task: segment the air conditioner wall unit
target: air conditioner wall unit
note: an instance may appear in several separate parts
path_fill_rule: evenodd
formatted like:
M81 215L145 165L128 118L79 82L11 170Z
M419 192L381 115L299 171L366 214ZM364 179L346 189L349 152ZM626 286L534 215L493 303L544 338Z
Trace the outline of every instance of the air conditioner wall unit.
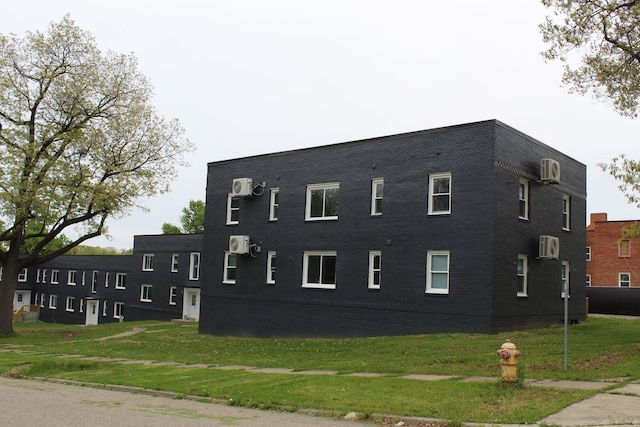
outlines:
M229 239L229 252L233 254L248 254L250 249L250 237L247 235L232 235Z
M554 236L546 235L541 235L539 241L539 258L544 259L559 259L559 238Z
M238 197L246 197L252 195L253 187L253 183L251 178L235 178L232 183L232 188L231 195Z
M547 158L541 160L541 167L540 178L542 182L549 183L559 183L560 179L560 163L555 160Z

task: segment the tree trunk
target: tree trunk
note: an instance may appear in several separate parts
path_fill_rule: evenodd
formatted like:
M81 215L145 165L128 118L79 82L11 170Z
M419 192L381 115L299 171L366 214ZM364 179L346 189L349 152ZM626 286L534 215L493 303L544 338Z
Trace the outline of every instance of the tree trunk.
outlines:
M17 279L19 271L18 266L18 258L14 259L10 257L2 266L2 279L0 282L0 337L13 335L13 325L12 321L13 313L13 301L17 283Z

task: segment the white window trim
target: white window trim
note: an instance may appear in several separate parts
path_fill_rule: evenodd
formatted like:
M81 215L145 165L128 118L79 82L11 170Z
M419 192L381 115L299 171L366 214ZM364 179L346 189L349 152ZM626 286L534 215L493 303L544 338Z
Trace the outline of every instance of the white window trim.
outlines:
M618 287L625 287L623 288L631 287L631 273L627 272L619 272L618 275ZM622 286L622 275L627 275L628 277L628 285L624 286Z
M142 271L153 271L154 269L154 254L143 254L142 259Z
M23 268L18 275L18 279L17 277L18 282L26 282L27 280L27 269L25 268ZM43 283L45 283L44 281Z
M73 307L75 298L71 296L69 296L66 298L66 302L65 309L67 312L73 312L75 311Z
M270 191L269 215L269 221L277 221L278 219L279 202L279 188L271 188ZM276 203L276 196L278 200Z
M519 178L518 197L518 211L519 219L524 220L529 220L530 205L529 203L530 185L530 181L524 178ZM524 211L524 215L520 215L520 208L519 206L521 202L524 202L525 207ZM519 192L521 184L524 188L524 198L521 198Z
M169 305L176 305L177 303L177 288L176 286L172 286L170 287L169 300Z
M151 298L148 298L149 291L151 292L152 292L152 285L146 284L142 284L141 286L140 297L140 301L143 302L152 302L153 295ZM150 290L145 293L145 289L149 289Z
M520 290L520 284L518 280L517 297L528 297L528 258L526 255L518 254L518 264L522 260L523 270L522 274L517 273L518 278L523 277L524 290Z
M592 256L591 247L592 246L587 246L586 249L586 260L587 262L591 261Z
M571 225L571 197L568 195L563 195L563 230L566 231L570 231Z
M76 286L77 282L77 270L69 270L68 273L67 285L72 286Z
M311 217L311 195L312 191L317 190L325 190L337 189L339 193L339 182L330 182L332 183L312 184L307 185L306 195L305 212L305 221L315 221L334 220L338 220L338 215L324 215L325 207L325 201L327 197L323 196L323 216L317 217Z
M171 272L178 272L178 270L179 254L172 254L171 263Z
M200 267L200 263L201 257L199 252L192 252L190 253L189 276L189 280L195 281L199 279Z
M562 261L562 267L561 290L561 298L565 298L565 286L567 289L567 298L570 298L571 291L570 288L570 263L567 261Z
M431 294L449 294L450 280L450 251L439 251L427 251L427 274L426 293ZM447 271L432 271L432 258L435 256L442 256L447 255ZM434 288L432 286L432 273L446 273L447 279L447 284L446 289Z
M94 271L92 272L91 285L91 291L92 293L96 293L97 291L97 285L99 272L98 271Z
M109 286L110 273L108 272L106 272L105 275L105 288L108 288Z
M449 172L445 173L441 173L431 174L429 177L429 194L428 215L446 215L451 214L452 208L452 174ZM448 199L449 201L447 210L438 211L434 211L434 197L440 195L444 195L448 195ZM441 178L448 178L449 182L449 189L448 193L434 193L434 184L435 180Z
M56 269L51 271L51 276L50 283L55 285L59 284L59 270Z
M109 301L105 300L103 302L103 307L102 316L105 317L107 316L108 308L108 302Z
M303 255L303 266L302 287L305 288L328 289L336 289L336 283L307 283L308 277L308 261L310 256L332 257L336 257L336 271L337 269L337 251L305 251ZM336 277L336 281L337 283L337 271L334 273ZM322 257L321 259L321 269L322 267Z
M49 297L49 304L48 308L51 309L57 309L57 295L53 294L52 293Z
M115 284L114 288L116 289L120 289L121 290L126 289L126 273L116 273L115 280Z
M372 180L371 189L371 216L382 216L382 207L379 212L376 209L376 204L377 200L383 200L383 195L377 197L377 189L378 185L382 185L384 190L384 178L377 178Z
M124 316L122 316L123 309L124 307L124 303L122 302L114 302L113 314L113 318L119 320L121 315L124 319Z
M275 276L275 270L276 268L274 260L277 260L276 251L269 251L267 255L266 279L266 283L272 285L276 283Z
M234 256L236 259L236 264L233 268L236 272L237 275L237 256L227 251L225 251L224 256L223 278L223 283L226 284L236 284L236 279L232 279L228 278L229 267L228 262L230 256Z
M85 300L81 298L79 301L79 312L81 313L85 312L84 311Z
M232 212L236 210L239 211L239 205L238 208L232 208L232 200L235 199L239 202L240 198L232 195L233 194L228 194L227 199L227 206L226 225L235 225L239 224L239 219L237 220L232 220Z
M368 283L368 289L380 289L381 283L381 251L377 250L375 251L369 251L369 260ZM380 257L380 263L379 268L376 269L374 263L375 257ZM375 274L377 271L379 278L379 283L375 283Z
M591 274L586 274L586 286L589 287L591 286Z

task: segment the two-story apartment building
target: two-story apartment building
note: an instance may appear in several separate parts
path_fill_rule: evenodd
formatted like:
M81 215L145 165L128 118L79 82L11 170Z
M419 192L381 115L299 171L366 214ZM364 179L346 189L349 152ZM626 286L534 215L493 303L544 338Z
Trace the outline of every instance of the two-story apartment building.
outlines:
M571 322L585 321L585 265L586 167L570 157L496 120L474 123L311 148L209 163L203 253L203 281L200 332L254 336L367 336L462 331L488 333L553 324L563 321L564 296L568 296Z

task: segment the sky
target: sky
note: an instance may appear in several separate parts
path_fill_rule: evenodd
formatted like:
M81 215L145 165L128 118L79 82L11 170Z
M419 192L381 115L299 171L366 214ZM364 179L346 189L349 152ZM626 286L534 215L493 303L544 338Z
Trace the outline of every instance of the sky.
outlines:
M538 26L550 12L537 0L210 0L141 0L90 2L83 0L36 0L29 2L4 2L0 16L0 33L24 36L26 31L43 31L68 13L78 26L92 34L101 50L135 54L141 70L155 86L154 107L167 119L177 118L186 129L186 136L198 149L187 158L190 167L181 169L169 193L143 202L149 211L135 210L129 216L108 223L110 239L99 237L86 242L90 245L132 248L134 235L160 234L164 223L180 224L181 211L192 200L205 200L207 163L216 161L350 141L492 119L497 119L587 165L587 212L606 212L610 220L640 219L640 208L629 204L617 188L618 183L596 166L622 153L639 160L638 134L640 120L619 116L609 104L573 93L561 84L562 66L558 62L546 63L540 54L545 48Z

